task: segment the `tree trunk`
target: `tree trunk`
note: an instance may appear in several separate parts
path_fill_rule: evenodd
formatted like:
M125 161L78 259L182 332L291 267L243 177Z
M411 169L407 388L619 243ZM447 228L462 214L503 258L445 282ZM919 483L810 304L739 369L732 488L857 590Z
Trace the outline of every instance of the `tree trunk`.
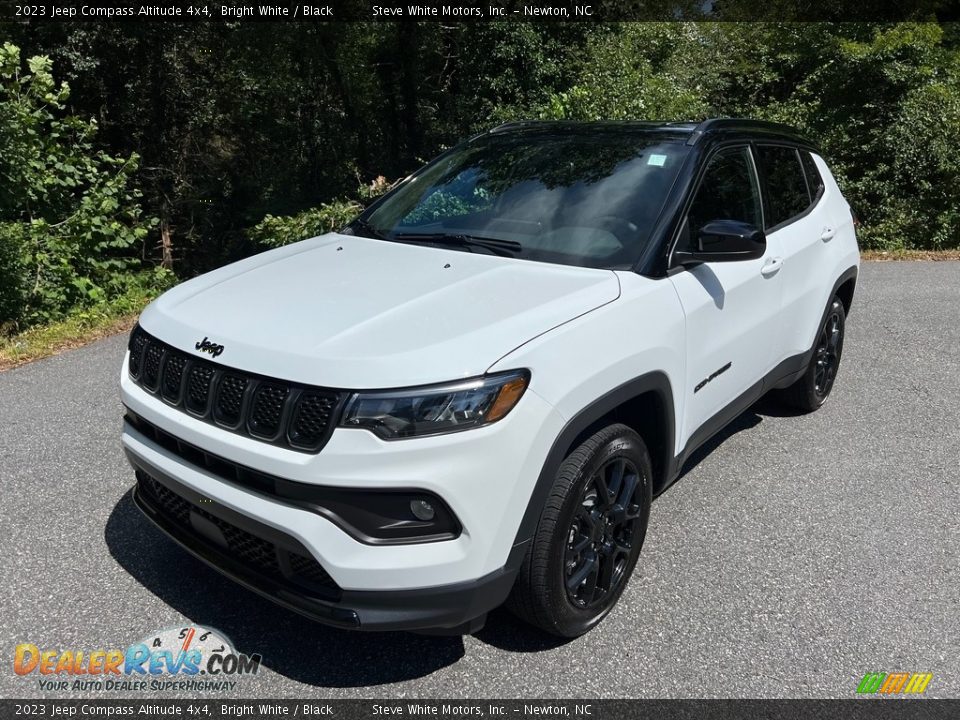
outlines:
M161 240L161 267L169 270L173 270L173 251L172 236L170 227L167 221L162 221L160 226Z

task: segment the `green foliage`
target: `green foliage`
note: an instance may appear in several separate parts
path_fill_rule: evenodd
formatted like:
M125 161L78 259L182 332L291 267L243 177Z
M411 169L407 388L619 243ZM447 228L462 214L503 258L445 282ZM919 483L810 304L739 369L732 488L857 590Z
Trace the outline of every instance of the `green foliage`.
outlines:
M612 31L600 30L596 32L584 55L577 78L572 86L551 95L546 105L538 113L543 119L565 119L586 121L632 119L682 120L706 114L707 106L695 69L703 66L702 48L690 40L691 32L697 34L694 26L672 23L624 23Z
M955 28L928 23L873 24L639 23L595 29L587 49L577 60L574 83L552 94L546 105L534 105L531 113L545 118L594 119L698 119L709 116L747 116L793 124L819 144L845 194L864 224L859 240L864 248L960 248L960 87L960 65Z
M125 159L112 157L92 146L97 124L63 112L70 92L67 85L53 80L50 58L39 56L27 60L28 72L23 75L19 48L6 42L0 49L0 255L0 325L28 324L58 318L71 308L99 303L126 291L128 272L136 268L135 252L146 236L151 222L143 220L137 192L128 186L139 161L135 154Z
M865 225L859 237L862 247L881 249L960 247L960 170L956 149L960 144L960 89L957 52L944 46L942 29L938 25L902 23L895 25L792 26L787 32L776 26L755 28L756 60L770 70L753 76L770 78L753 86L749 97L740 99L743 107L755 107L754 114L793 124L819 142L845 194ZM795 81L785 85L783 78Z
M438 23L376 23L302 24L199 23L171 30L161 24L76 23L14 24L4 30L31 58L24 67L14 48L4 46L0 69L0 321L36 322L119 293L140 259L159 261L159 231L144 214L161 219L181 278L257 251L341 227L388 186L385 181L355 191L356 177L402 177L454 142L505 121L530 118L696 120L711 116L755 116L794 124L818 143L862 221L861 244L873 248L957 248L960 242L960 25L925 23ZM49 55L71 87L53 82ZM438 207L459 199L437 196Z
M267 215L256 225L248 231L250 238L259 245L269 248L279 247L305 239L340 229L362 212L363 206L353 201L345 200L336 200L290 216L278 216Z
M910 92L881 141L891 152L889 174L878 181L881 199L876 208L876 217L865 233L865 241L875 247L916 246L935 249L960 248L960 130L960 87L956 75L948 81L930 83ZM897 238L904 238L903 244L890 241Z
M167 271L139 272L131 281L127 290L122 294L103 303L75 308L65 314L62 319L9 334L0 334L0 371L80 345L99 337L129 330L136 316L171 280L172 276Z
M443 189L439 189L430 194L416 210L402 219L403 223L412 225L425 224L446 217L453 217L478 212L490 206L491 202L489 192L483 188L473 187L465 194L451 192Z
M368 184L360 186L355 192L356 200L342 199L332 201L289 216L279 216L267 215L258 223L247 231L248 236L257 246L269 248L279 247L340 229L357 217L363 210L365 206L389 191L394 186L381 174Z
M21 252L19 239L17 235L8 231L16 228L6 224L0 223L0 335L5 324L11 324L14 319L19 317L25 302L24 278L25 274L21 265Z

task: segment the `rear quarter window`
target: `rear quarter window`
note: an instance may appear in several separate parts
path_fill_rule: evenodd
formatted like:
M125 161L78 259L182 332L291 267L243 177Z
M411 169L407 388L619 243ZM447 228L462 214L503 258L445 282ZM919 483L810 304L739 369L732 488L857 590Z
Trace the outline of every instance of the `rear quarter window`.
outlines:
M815 203L819 199L823 192L824 188L824 182L811 153L807 151L800 151L801 162L805 173L808 188L811 199L811 203Z
M767 214L766 223L767 229L786 223L804 212L809 206L811 202L804 170L798 150L790 147L774 146L759 146L758 151L759 161L764 179L767 201Z

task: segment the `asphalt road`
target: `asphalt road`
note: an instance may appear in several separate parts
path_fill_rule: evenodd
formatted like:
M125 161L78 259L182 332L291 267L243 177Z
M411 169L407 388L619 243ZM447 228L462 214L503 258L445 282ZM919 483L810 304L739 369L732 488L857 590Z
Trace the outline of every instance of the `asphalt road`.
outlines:
M129 499L133 478L119 447L120 416L117 381L125 337L109 338L79 350L0 374L0 570L0 697L42 697L35 678L12 673L12 650L17 642L72 649L122 648L158 629L192 622L221 629L242 652L263 654L265 669L239 683L236 694L252 697L851 697L864 672L932 671L928 697L960 696L960 262L866 264L862 270L837 387L828 405L810 417L785 415L764 399L707 446L680 482L655 503L639 568L615 612L588 636L565 644L540 636L499 610L479 634L460 639L397 634L352 634L315 625L232 584L187 555L141 518Z

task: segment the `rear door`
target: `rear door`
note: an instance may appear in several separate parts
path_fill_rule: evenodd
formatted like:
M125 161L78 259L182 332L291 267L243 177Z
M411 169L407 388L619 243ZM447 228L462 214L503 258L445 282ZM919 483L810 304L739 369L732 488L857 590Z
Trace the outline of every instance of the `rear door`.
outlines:
M726 422L759 394L758 383L772 366L780 305L779 254L776 239L769 242L765 254L761 259L704 263L670 274L670 280L676 289L686 317L687 359L683 428L678 441L681 448L695 434L694 445L710 434L715 427ZM732 219L763 227L763 216L759 181L750 147L745 144L720 149L709 159L695 191L677 242L678 250L691 245L700 227L713 220Z
M834 239L836 228L829 206L824 197L824 183L813 157L809 151L788 146L760 144L755 148L764 191L767 238L778 244L784 262L781 272L783 288L781 318L776 339L776 362L809 351L824 308L823 285L833 279L825 277L833 270L824 261L826 244Z

